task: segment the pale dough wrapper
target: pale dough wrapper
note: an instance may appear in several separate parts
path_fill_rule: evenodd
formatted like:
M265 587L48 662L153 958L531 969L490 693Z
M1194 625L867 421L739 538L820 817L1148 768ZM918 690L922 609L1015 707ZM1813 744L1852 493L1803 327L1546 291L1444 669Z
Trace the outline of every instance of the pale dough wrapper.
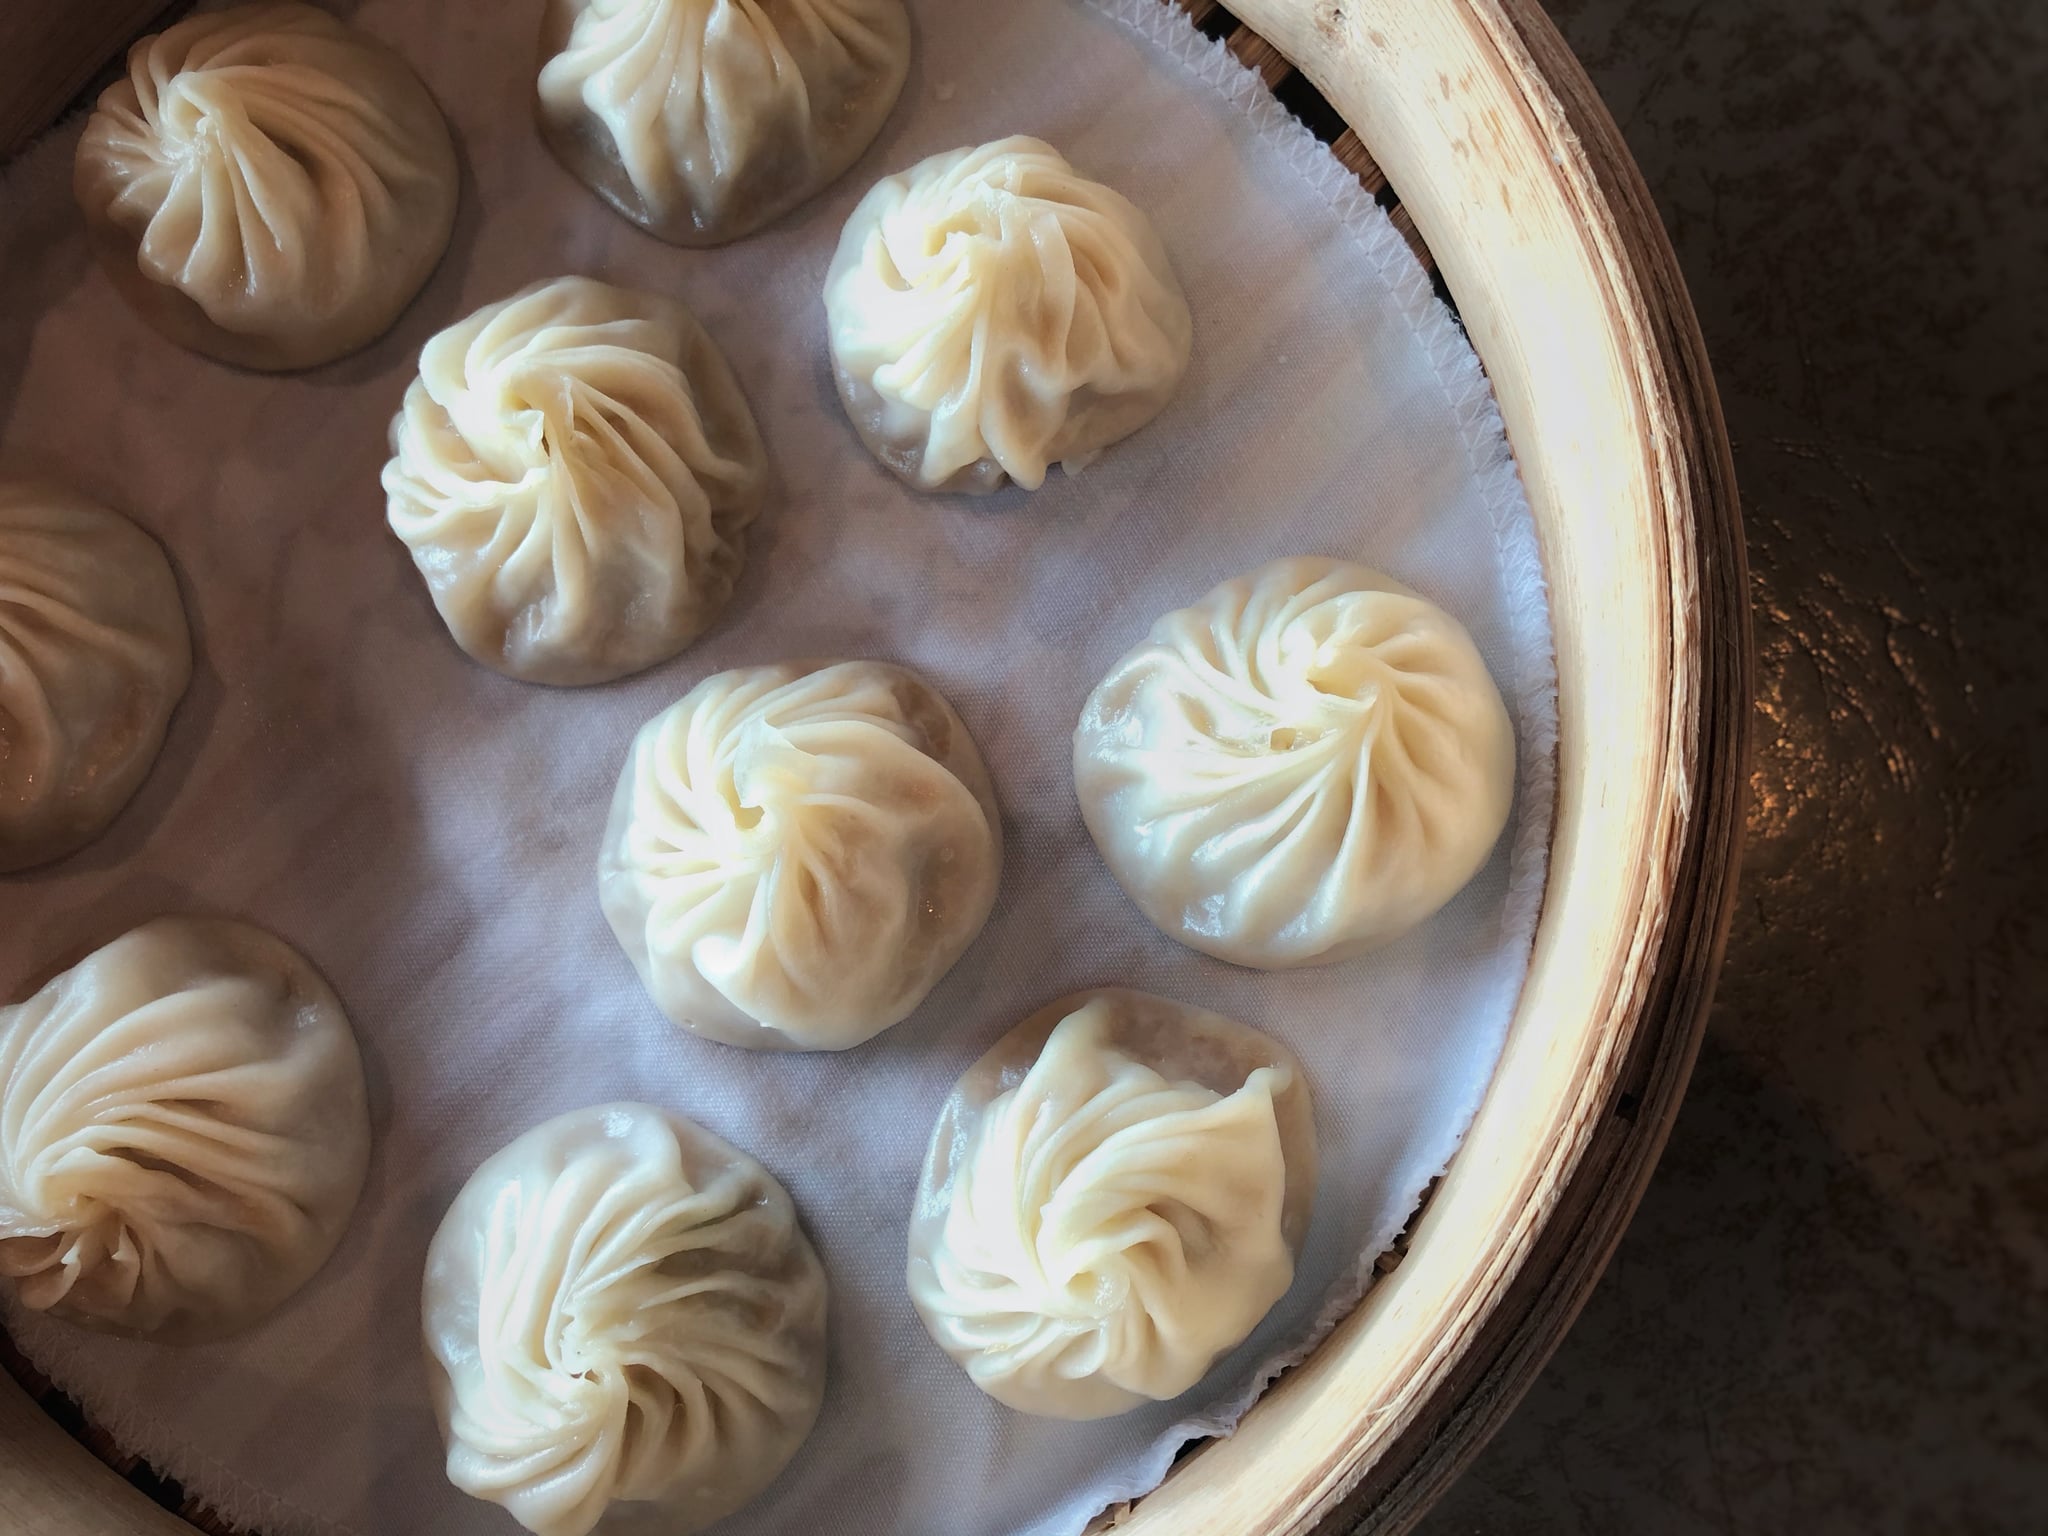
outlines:
M759 1163L687 1119L644 1104L614 1103L573 1111L529 1130L484 1162L457 1196L429 1247L422 1296L431 1393L447 1447L447 1476L463 1493L500 1504L536 1536L581 1536L590 1531L688 1536L731 1513L763 1491L801 1446L817 1417L825 1390L827 1285L786 1191Z
M387 329L426 282L449 243L458 193L457 163L447 124L425 86L397 52L308 4L265 2L195 14L131 47L125 76L102 93L76 152L74 185L103 268L142 316L177 344L221 361L263 371L308 368L356 352Z
M859 436L880 461L911 486L922 491L990 493L1009 480L1035 490L1055 461L1072 473L1159 415L1191 359L1192 317L1163 245L1147 217L1117 192L1081 175L1051 146L1035 138L1014 138L940 154L877 183L845 225L825 283L827 330L839 392Z
M452 636L473 659L510 676L547 685L581 685L613 680L675 656L715 620L730 596L744 561L746 528L761 507L767 478L765 453L750 410L722 354L687 309L673 300L576 276L539 283L476 312L429 340L390 434L393 453L382 474L390 526L408 547Z
M135 794L158 755L171 714L186 689L191 669L190 637L175 578L161 547L133 522L62 487L40 480L0 478L0 875L62 858L95 839Z
M94 953L22 1003L0 1010L0 1269L25 1304L98 1330L181 1342L224 1336L255 1324L310 1280L340 1241L362 1188L371 1141L357 1041L338 999L312 966L289 945L253 927L222 919L165 918L147 923Z
M1019 1024L958 1080L935 1125L910 1225L907 1285L930 1335L990 1397L1023 1412L1063 1419L1098 1419L1189 1391L1220 1356L1244 1340L1288 1288L1308 1228L1316 1183L1316 1144L1310 1091L1297 1059L1281 1044L1231 1019L1140 992L1106 988L1065 997Z
M1514 792L1515 734L1500 695L1471 639L1452 616L1385 575L1345 561L1292 557L1223 583L1193 606L1165 615L1087 698L1074 739L1074 778L1082 814L1113 876L1158 928L1187 945L1241 966L1279 968L1339 961L1392 940L1434 914L1478 872L1505 826Z
M1001 867L1001 821L986 770L965 725L941 694L909 670L883 663L806 661L731 671L709 678L639 731L620 779L599 861L600 900L611 925L658 1006L674 1023L710 1038L752 1049L841 1050L858 1044L907 1017L979 933L992 907Z
M902 0L549 0L544 15L536 103L541 133L560 161L618 212L663 239L684 246L714 245L744 237L816 193L850 167L875 137L898 97L909 64L910 22Z

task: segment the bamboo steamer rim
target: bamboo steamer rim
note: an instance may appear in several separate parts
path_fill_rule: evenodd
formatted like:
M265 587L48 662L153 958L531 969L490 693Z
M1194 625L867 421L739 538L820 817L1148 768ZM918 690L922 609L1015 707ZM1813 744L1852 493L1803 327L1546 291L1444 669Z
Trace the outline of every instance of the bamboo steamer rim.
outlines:
M1279 1380L1233 1436L1186 1458L1158 1491L1099 1520L1133 1536L1299 1536L1313 1530L1408 1531L1507 1415L1583 1305L1648 1180L1695 1058L1733 906L1752 691L1743 541L1730 451L1700 332L1673 252L1618 130L1537 0L1232 0L1160 0L1178 4L1276 88L1297 72L1348 125L1331 147L1380 199L1451 296L1491 379L1537 523L1559 654L1559 787L1546 898L1529 975L1493 1082L1465 1142L1381 1279L1311 1359ZM193 1527L142 1490L162 1487L102 1435L90 1436L134 1481L105 1466L0 1372L0 1536L188 1536ZM31 0L0 63L0 135L12 148L92 72L52 47L111 57L161 0L108 0L94 8ZM57 39L37 57L37 12ZM36 102L53 81L67 94Z

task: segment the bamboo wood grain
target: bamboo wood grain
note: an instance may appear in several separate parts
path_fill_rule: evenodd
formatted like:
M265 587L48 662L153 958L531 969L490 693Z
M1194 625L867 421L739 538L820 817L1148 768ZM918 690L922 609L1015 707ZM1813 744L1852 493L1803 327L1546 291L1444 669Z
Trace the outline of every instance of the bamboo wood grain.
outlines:
M1406 1244L1356 1314L1256 1407L1236 1436L1190 1457L1158 1492L1115 1514L1118 1530L1146 1536L1296 1536L1311 1529L1405 1531L1511 1407L1567 1328L1624 1227L1674 1114L1697 1044L1732 902L1750 699L1745 578L1732 468L1700 337L1668 241L1614 126L1535 0L1231 0L1177 0L1275 86L1299 68L1351 125L1332 143L1445 280L1492 379L1538 522L1560 655L1560 788L1546 910L1502 1063L1472 1131ZM93 1461L0 1373L0 1536L114 1536L190 1530ZM11 0L0 17L0 136L36 109L23 107L10 42L60 12L73 50L99 36L100 58L67 74L83 81L126 40L113 15L148 15L162 2Z
M1363 145L1355 130L1347 127L1330 146L1332 154L1359 178L1368 191L1378 195L1386 186L1386 178Z
M1610 117L1534 0L1238 0L1232 9L1301 68L1369 146L1432 251L1493 382L1536 516L1551 592L1560 677L1560 788L1546 906L1527 983L1489 1096L1398 1266L1303 1367L1282 1380L1232 1437L1195 1456L1118 1527L1137 1536L1276 1536L1315 1528L1405 1531L1520 1396L1584 1301L1649 1176L1691 1067L1731 911L1747 744L1750 667L1740 520L1724 425L1677 262Z
M1269 88L1277 86L1292 70L1293 66L1271 43L1249 28L1240 26L1229 35L1226 46L1238 60L1257 73Z
M98 1461L56 1424L7 1373L0 1371L0 1536L193 1536L193 1527L153 1502Z

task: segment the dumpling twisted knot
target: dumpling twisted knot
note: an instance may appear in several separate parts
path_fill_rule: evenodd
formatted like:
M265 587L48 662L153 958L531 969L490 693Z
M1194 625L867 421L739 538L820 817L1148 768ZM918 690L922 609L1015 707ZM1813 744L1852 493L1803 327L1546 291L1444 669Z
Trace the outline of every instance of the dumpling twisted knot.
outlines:
M454 638L473 658L509 675L554 685L601 682L637 671L678 653L713 621L729 597L744 559L744 531L760 507L766 458L750 412L725 361L692 316L673 300L566 276L485 307L430 340L391 432L393 455L383 471L390 526L409 547Z
M337 999L310 966L283 942L245 925L218 920L160 919L105 946L21 1004L0 1010L0 1275L12 1276L22 1301L99 1330L190 1340L232 1333L257 1321L307 1281L339 1242L362 1187L370 1144L365 1094L355 1040Z
M1221 585L1193 607L1165 615L1089 696L1074 737L1075 782L1084 817L1113 875L1152 921L1181 942L1239 964L1270 968L1336 961L1392 939L1434 913L1478 871L1505 825L1514 788L1513 726L1475 645L1450 615L1381 574L1342 561L1286 559Z
M134 794L157 756L173 710L190 680L190 639L176 580L161 547L131 521L59 485L0 477L0 874L65 856L101 833Z
M850 216L826 280L828 331L840 393L862 438L882 462L918 489L988 492L1010 479L1036 489L1054 461L1073 471L1160 413L1191 357L1192 319L1163 245L1147 218L1120 194L1082 176L1051 146L1030 137L1015 138L942 154L877 184Z
M1293 1080L1288 1066L1258 1066L1228 1095L1193 1082L1173 1081L1114 1047L1106 1032L1112 1001L1097 998L1059 1022L1023 1080L988 1104L958 1158L940 1236L909 1266L910 1293L934 1336L988 1395L1023 1412L1092 1420L1192 1388L1220 1354L1242 1341L1291 1284L1294 1256L1282 1228L1288 1175L1274 1100Z
M548 0L536 97L542 133L566 166L623 214L668 241L695 246L737 239L766 224L840 175L864 151L892 109L908 69L911 25L902 0Z
M386 328L425 281L448 243L456 200L457 168L447 127L425 87L394 52L311 6L279 0L197 14L139 43L130 51L127 76L102 94L76 154L75 187L110 272L150 319L183 344L231 362L259 368L303 368L353 351Z
M744 668L712 677L641 730L622 775L599 863L604 910L658 1005L676 1023L715 1039L752 1048L844 1049L907 1017L979 931L993 904L1000 867L1000 823L984 766L964 725L938 692L904 669L868 661Z
M656 1528L681 1536L715 1522L761 1491L794 1453L814 1424L824 1392L825 1277L785 1191L759 1164L692 1123L646 1105L621 1103L574 1111L529 1131L483 1163L452 1205L429 1250L422 1305L433 1395L447 1445L447 1475L465 1493L501 1504L538 1536L584 1536L617 1500L661 1506Z

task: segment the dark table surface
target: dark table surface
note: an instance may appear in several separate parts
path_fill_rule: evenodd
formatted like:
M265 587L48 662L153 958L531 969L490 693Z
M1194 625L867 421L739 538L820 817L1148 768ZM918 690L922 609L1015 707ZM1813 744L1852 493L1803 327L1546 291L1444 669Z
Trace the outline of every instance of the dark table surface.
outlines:
M1744 497L1758 666L1756 741L1742 893L1711 1022L1689 1094L1647 1197L1588 1309L1513 1418L1421 1528L1428 1535L2048 1533L2048 0L1552 0L1551 10L1620 122L1673 235L1714 360Z

